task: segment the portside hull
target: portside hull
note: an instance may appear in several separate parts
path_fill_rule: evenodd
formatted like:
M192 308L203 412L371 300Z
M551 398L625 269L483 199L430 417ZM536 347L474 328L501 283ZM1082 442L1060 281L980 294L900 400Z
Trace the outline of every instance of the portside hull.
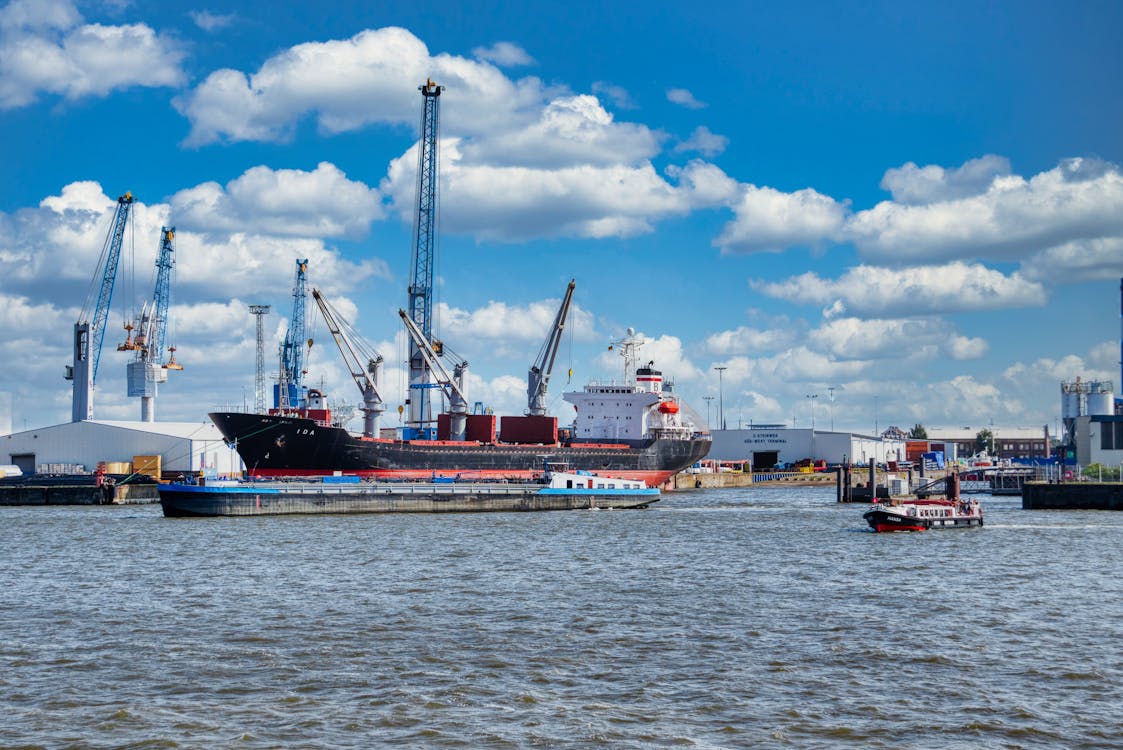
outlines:
M339 472L380 479L423 480L439 477L527 480L540 475L545 461L565 464L573 469L605 473L617 477L640 480L652 487L659 486L674 474L700 460L709 452L710 442L707 438L655 440L629 444L532 445L379 440L355 437L342 428L321 426L312 420L290 417L226 412L209 415L228 442L236 447L250 476L318 476Z
M561 490L543 490L536 486L523 487L498 484L493 486L399 487L374 487L348 490L326 489L289 490L284 492L171 485L160 488L160 501L165 517L263 516L280 515L398 513L511 512L594 509L621 509L644 508L659 500L658 492L585 492Z

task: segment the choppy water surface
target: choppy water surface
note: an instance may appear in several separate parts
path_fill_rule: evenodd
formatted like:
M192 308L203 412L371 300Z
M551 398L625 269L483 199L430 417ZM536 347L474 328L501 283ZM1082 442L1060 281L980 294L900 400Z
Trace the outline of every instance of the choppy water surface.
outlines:
M1123 586L1118 575L1123 547L1123 513L1022 511L1019 499L983 499L988 525L982 529L879 536L865 531L860 506L835 506L832 489L680 491L646 511L165 520L157 507L0 508L0 747L414 747L925 747L1108 747L1123 744Z

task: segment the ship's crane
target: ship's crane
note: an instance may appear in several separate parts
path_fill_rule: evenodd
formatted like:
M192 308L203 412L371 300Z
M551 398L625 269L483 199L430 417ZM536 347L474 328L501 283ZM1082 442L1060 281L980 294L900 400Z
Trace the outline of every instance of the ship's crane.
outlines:
M167 381L168 370L183 370L182 366L175 359L175 346L169 346L167 350L170 355L167 362L163 362L164 344L167 334L171 292L171 278L174 267L174 251L175 227L166 227L161 228L161 243L156 265L156 282L152 300L144 302L135 323L126 323L127 340L117 347L119 351L131 350L136 352L134 360L127 365L127 389L128 397L141 397L141 420L152 423L155 419L155 401L159 384Z
M304 350L307 345L305 312L307 259L297 259L295 280L293 290L293 302L292 315L284 341L281 346L279 381L274 391L274 407L280 409L303 409L307 407L307 389L303 386L304 368Z
M465 360L454 364L451 377L439 358L440 354L405 310L399 310L399 314L412 341L423 358L429 372L434 373L438 376L435 386L441 390L449 402L450 440L464 440L469 409L466 391L466 384L468 364Z
M547 398L548 384L561 340L576 281L571 279L550 332L536 360L528 372L528 414L536 416L545 416L547 412Z
M367 437L379 437L380 419L385 408L379 388L383 359L332 306L322 296L317 289L313 288L312 295L363 398L364 429L362 434Z
M409 377L408 418L404 437L411 438L431 435L431 409L429 398L432 377L420 340L433 349L432 330L432 291L435 254L435 229L438 207L438 162L439 98L443 88L428 79L420 88L424 104L421 118L413 241L411 257L411 277L408 292L408 317L420 334L420 339L411 339L409 359Z
M65 379L73 381L72 409L72 422L93 419L93 394L108 315L117 273L117 269L125 231L134 199L130 191L117 199L117 204L109 232L103 245L97 268L101 271L97 297L92 319L88 315L93 298L93 284L74 328L73 364L66 368ZM95 271L94 282L99 278L99 274Z

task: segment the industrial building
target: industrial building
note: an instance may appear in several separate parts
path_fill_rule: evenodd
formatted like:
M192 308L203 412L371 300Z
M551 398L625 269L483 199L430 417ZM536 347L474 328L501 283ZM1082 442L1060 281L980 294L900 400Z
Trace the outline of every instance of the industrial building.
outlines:
M163 475L201 474L223 476L240 475L243 467L237 452L224 443L222 435L211 422L164 422L83 420L0 436L0 462L18 466L25 473L74 473L93 472L99 463L132 465L137 457L159 456L156 461L146 460L145 473L154 473L150 465L158 463Z
M829 464L840 464L847 461L858 464L866 463L872 458L877 464L906 459L906 449L904 440L883 438L855 433L818 430L809 428L788 428L782 425L754 425L747 429L712 431L712 446L707 459L724 462L751 461L754 469L765 470L779 465L792 464L808 458L825 460Z

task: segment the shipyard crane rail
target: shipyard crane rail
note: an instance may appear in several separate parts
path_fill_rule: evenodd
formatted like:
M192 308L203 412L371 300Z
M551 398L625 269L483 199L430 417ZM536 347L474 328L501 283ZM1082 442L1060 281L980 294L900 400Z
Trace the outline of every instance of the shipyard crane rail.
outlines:
M307 392L303 386L304 368L304 348L306 344L306 314L305 314L307 259L297 259L295 279L293 290L293 303L292 314L280 354L280 375L278 384L274 393L274 408L305 408L307 404Z
M436 249L436 226L438 209L439 113L439 100L443 87L428 79L419 89L423 97L423 109L421 117L410 282L408 290L408 315L421 334L421 340L432 343L432 291ZM409 368L409 384L410 392L407 437L413 437L413 431L421 431L430 411L428 391L431 383L431 373L428 369L419 344L415 340L410 345Z
M317 289L313 288L312 295L341 354L347 367L363 398L364 429L363 434L367 437L378 437L380 419L385 407L379 388L383 358L335 309L321 294Z
M134 199L130 191L118 198L111 225L100 255L97 268L101 270L97 296L91 319L88 315L93 298L93 285L100 275L95 271L90 293L84 303L74 330L73 364L67 367L65 378L73 381L72 410L72 422L93 419L93 390L96 380L107 320L111 303L124 236Z
M548 385L564 329L566 319L575 287L575 280L571 279L549 334L536 360L532 365L528 373L528 414L538 416L545 416L547 412L547 399Z
M438 374L436 385L443 393L449 401L450 429L450 438L454 440L464 440L466 427L466 418L468 414L468 399L465 391L468 366L466 360L456 363L451 377L440 360L437 352L405 310L398 310L408 333L424 360L429 371Z

